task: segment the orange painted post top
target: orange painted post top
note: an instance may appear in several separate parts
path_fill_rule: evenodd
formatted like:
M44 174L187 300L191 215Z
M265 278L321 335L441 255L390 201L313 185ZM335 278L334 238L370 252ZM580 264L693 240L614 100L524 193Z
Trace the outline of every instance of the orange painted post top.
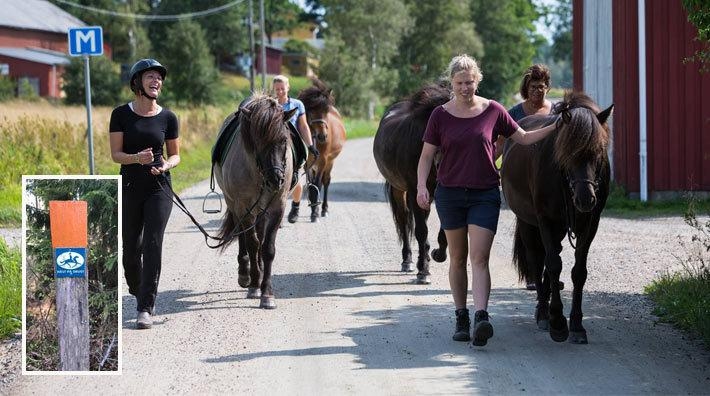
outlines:
M62 247L86 247L88 244L88 231L87 224L88 222L87 201L49 201L50 226L51 238L53 248Z

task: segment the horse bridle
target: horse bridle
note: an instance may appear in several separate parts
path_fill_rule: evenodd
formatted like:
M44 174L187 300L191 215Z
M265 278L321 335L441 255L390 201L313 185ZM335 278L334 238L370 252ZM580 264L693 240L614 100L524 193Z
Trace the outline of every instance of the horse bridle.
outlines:
M574 202L567 203L573 200L575 188L578 183L582 183L590 185L594 188L595 194L599 192L599 185L601 181L600 177L598 176L601 170L598 166L595 172L597 176L594 180L585 178L581 179L570 178L568 172L563 172L563 177L569 188L569 199L566 194L563 200L565 208L566 221L568 240L572 248L576 250L576 246L573 241L577 239L574 231L575 225L575 215Z

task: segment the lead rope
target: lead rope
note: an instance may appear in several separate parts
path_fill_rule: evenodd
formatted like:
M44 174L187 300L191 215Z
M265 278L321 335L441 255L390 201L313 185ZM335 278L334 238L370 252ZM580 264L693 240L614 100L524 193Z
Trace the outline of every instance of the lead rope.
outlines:
M205 229L201 226L187 208L180 198L177 193L176 194L169 183L168 185L170 192L166 191L162 184L156 179L157 183L165 195L170 197L172 201L182 212L186 214L197 227L204 236L206 245L210 248L213 249L219 248L230 242L236 237L254 228L260 216L264 214L275 196L275 193L265 207L256 215L254 223L244 229L240 230L237 228L228 236L224 238L217 237L209 235ZM243 221L252 211L256 207L264 192L264 182L262 184L259 195L246 213L245 213L237 224L241 227ZM210 245L209 239L220 241L217 245Z
M576 236L573 230L575 226L574 206L570 211L570 205L568 205L568 199L567 188L563 187L563 191L564 199L563 199L565 210L565 215L567 232L568 240L572 248L576 251L576 246L574 240L576 240ZM566 175L564 179L567 179Z

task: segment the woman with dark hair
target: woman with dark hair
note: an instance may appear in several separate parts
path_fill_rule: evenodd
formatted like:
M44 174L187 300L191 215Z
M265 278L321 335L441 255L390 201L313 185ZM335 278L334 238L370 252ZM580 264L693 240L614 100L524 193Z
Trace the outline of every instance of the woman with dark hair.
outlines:
M508 112L516 122L527 116L537 114L547 115L551 113L552 109L552 103L545 97L549 91L551 82L551 77L549 68L543 64L534 64L527 69L523 76L519 92L524 101L510 108ZM526 290L536 290L535 281L528 281L526 284ZM498 146L502 149L502 142L498 142Z
M123 255L124 274L131 294L137 298L137 315L136 328L141 329L151 328L162 261L162 245L164 233L172 208L172 196L165 192L171 189L170 170L180 163L178 130L179 124L175 114L157 104L157 99L161 91L167 72L166 68L154 59L140 59L130 70L130 86L135 98L130 102L117 107L112 112L109 125L111 155L114 162L121 164L123 216L122 221Z

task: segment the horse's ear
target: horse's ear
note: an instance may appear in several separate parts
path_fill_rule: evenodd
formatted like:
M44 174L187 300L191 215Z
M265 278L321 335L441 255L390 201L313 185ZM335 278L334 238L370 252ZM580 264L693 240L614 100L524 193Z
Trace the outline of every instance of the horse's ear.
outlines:
M249 120L252 112L251 110L245 107L240 107L237 112L238 113L242 113L247 120Z
M611 104L608 108L597 114L597 118L600 123L601 124L605 124L610 115L614 112L613 111L614 104Z
M298 109L296 108L284 112L284 121L287 121L292 118L295 113L296 113Z

